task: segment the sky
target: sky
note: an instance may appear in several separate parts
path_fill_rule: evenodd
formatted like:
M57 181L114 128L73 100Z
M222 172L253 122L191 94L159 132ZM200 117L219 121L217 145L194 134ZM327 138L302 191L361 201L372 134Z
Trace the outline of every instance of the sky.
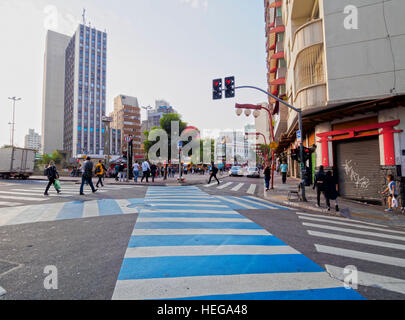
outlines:
M86 20L98 29L108 32L107 61L107 113L113 110L113 98L120 94L137 97L141 106L154 106L156 100L165 99L181 114L184 121L203 130L241 129L245 124L254 123L254 118L237 117L234 110L235 103L261 103L267 100L262 93L250 90L237 90L235 99L212 101L212 79L236 76L236 85L254 85L266 89L266 60L264 7L263 0L68 0L0 0L0 36L2 40L0 55L0 146L10 143L10 123L12 119L12 102L7 98L15 96L23 99L16 104L16 126L15 137L16 145L23 147L25 135L31 127L41 134L43 77L45 38L48 29L69 35L73 34L82 19L83 8L86 8ZM143 121L146 116L143 112Z

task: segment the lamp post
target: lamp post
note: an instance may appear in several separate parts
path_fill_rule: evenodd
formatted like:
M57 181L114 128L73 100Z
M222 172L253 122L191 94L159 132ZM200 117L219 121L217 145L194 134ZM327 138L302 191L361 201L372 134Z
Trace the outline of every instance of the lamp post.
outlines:
M21 98L13 97L9 97L8 99L13 101L13 119L11 125L12 125L11 134L11 145L14 149L14 141L15 123L15 106L16 102L22 100Z
M302 137L303 135L302 116L302 109L294 107L285 101L266 91L260 88L253 86L239 86L241 87L236 87L235 90L238 89L251 89L259 91L274 99L280 103L284 105L290 109L293 110L298 113L298 120L299 130L301 134ZM305 194L305 185L304 178L306 174L306 167L302 162L301 164L301 171L302 179L301 184L302 198L304 202L308 202L307 201ZM300 151L301 159L303 159L304 151L303 139L301 139L300 146ZM256 106L255 110L260 110L261 108ZM271 121L271 125L272 127L272 123Z
M105 140L104 147L104 154L107 155L106 164L108 169L110 166L110 151L111 153L110 146L110 125L113 121L114 120L110 117L108 117L104 116L103 118L102 116L102 121L105 125L105 129L104 140Z
M245 132L246 136L251 136L253 135L258 136L262 136L264 138L265 146L264 154L265 156L265 165L267 166L269 163L269 156L267 152L267 142L266 138L264 134L258 132L256 133L251 133Z
M245 114L248 118L251 114L253 109L253 114L256 119L260 116L260 110L265 110L269 115L269 121L271 136L271 141L275 141L274 137L273 122L272 114L268 104L256 105L247 104L239 105L241 104L237 104L235 105L236 111L237 116L241 116L243 112L243 110L245 110ZM271 188L273 191L274 187L274 161L275 155L273 149L272 153L271 168ZM266 144L266 155L267 153L267 142ZM265 141L266 143L266 139L264 137ZM267 165L268 161L266 161Z

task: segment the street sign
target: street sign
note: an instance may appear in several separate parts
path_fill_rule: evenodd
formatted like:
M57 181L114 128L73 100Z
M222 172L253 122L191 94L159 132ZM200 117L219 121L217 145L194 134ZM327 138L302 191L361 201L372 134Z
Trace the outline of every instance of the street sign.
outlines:
M297 141L299 144L302 143L302 136L301 131L297 131Z
M124 139L126 143L127 143L131 142L133 138L129 136L126 136Z
M270 144L270 148L274 150L278 148L278 144L274 141Z

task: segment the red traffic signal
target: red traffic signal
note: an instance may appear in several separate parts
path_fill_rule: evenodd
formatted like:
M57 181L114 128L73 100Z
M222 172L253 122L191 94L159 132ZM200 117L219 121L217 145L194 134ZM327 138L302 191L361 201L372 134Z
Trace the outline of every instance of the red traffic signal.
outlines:
M213 80L213 100L218 100L222 99L222 79L215 79L217 80Z

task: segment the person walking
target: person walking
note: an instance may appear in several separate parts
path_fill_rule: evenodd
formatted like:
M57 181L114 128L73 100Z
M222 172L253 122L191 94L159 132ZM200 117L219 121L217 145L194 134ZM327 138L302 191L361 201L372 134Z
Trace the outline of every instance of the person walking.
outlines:
M330 170L326 173L326 177L325 181L326 183L325 190L326 202L328 209L328 211L331 211L331 207L330 202L331 200L335 201L335 208L336 212L339 212L339 208L338 201L337 199L339 194L338 191L338 183L335 177Z
M212 162L211 167L211 173L208 184L210 184L212 180L212 178L215 178L218 183L219 186L220 182L217 177L218 169L215 165L214 162Z
M118 173L119 181L122 182L124 181L124 173L125 167L123 163L120 163Z
M102 163L102 160L99 160L99 162L96 166L95 171L95 173L98 179L98 181L96 185L97 189L101 184L101 187L104 187L103 180L104 172L104 167Z
M269 191L270 189L271 173L271 171L269 166L266 166L266 167L264 171L264 175L266 191Z
M91 188L93 193L97 192L98 191L94 186L92 181L93 169L93 164L90 157L87 157L87 158L84 164L83 165L83 172L81 185L80 190L80 195L84 195L83 191L85 183L86 184L88 184Z
M121 164L117 163L114 168L115 180L115 181L119 181L119 173L120 165Z
M282 161L284 162L280 165L280 170L282 174L282 183L285 184L286 184L287 180L288 166L287 162L286 161Z
M397 201L398 193L397 187L393 175L392 176L391 174L387 176L388 185L387 188L381 193L384 195L387 193L389 193L388 200L388 208L384 211L387 212L392 212L393 206L393 200Z
M138 181L139 176L140 166L138 162L139 161L136 161L133 167L134 182L137 183Z
M146 182L149 183L150 167L149 163L146 159L142 164L143 178L142 176L141 183L142 183L146 177Z
M157 174L157 166L154 164L153 163L150 167L150 169L152 177L152 183L156 182L155 181L155 178Z
M59 195L61 191L56 187L55 182L58 178L59 180L59 175L56 168L55 163L54 161L50 161L50 162L45 171L46 175L48 179L48 184L45 190L44 196L49 196L49 194L48 192L52 184Z
M317 193L317 205L316 205L319 209L320 205L320 197L322 193L324 194L325 198L327 197L325 193L326 181L326 175L324 171L324 166L320 166L319 170L315 175L315 179L313 189L315 189L316 187Z

